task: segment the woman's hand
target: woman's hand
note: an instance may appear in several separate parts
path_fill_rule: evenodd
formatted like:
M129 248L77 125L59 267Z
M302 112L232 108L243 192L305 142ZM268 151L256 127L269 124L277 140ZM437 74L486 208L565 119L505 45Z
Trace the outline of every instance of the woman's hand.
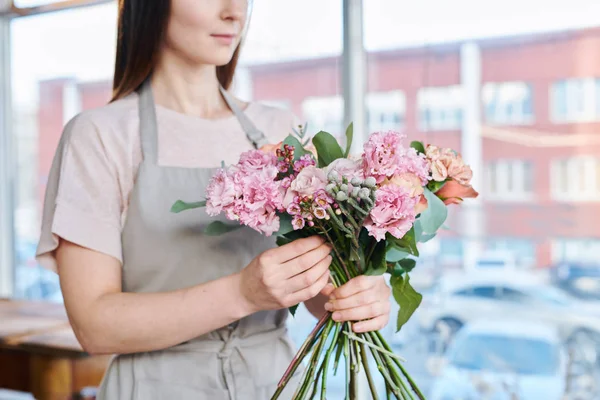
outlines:
M329 279L329 266L332 259L330 255L331 248L320 236L314 236L309 238L301 239L277 248L271 249L259 255L245 268L240 272L240 290L249 307L251 312L286 308L308 300L320 293L327 284Z
M379 330L386 326L389 320L389 314L391 306L390 301L391 290L386 283L383 276L360 276L350 280L349 282L334 290L331 293L329 302L325 304L325 309L333 313L332 318L336 321L360 321L353 324L352 328L354 332L366 332Z

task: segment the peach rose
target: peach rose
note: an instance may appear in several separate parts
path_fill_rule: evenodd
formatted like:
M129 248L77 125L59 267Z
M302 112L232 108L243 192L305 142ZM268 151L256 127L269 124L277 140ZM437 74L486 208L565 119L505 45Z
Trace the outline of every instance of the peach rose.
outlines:
M408 189L410 197L416 197L422 195L424 191L420 178L416 174L410 173L403 173L398 175L394 175L391 179L386 179L383 184L392 184Z
M283 142L280 142L276 144L268 144L264 145L259 149L262 151L266 153L271 153L275 155L276 155L277 148L278 149L282 147Z
M460 204L464 198L475 198L478 196L478 192L470 185L463 185L458 182L454 180L450 180L439 190L435 193L446 205L453 204Z

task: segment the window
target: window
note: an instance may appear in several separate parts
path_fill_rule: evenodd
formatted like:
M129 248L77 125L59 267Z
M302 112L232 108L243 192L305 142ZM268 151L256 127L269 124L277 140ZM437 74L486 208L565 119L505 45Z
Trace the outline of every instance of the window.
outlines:
M459 291L454 293L456 295L462 296L477 297L491 299L495 299L496 297L497 288L493 286L476 286L470 288Z
M499 201L515 201L530 200L533 196L533 188L534 176L533 165L530 161L516 160L498 160L489 162L485 168L487 186L485 188L487 194L490 200Z
M302 110L308 124L308 133L315 133L321 129L339 137L343 132L343 122L344 104L341 96L332 96L330 97L312 97L306 98L302 104Z
M499 287L499 299L503 301L515 302L519 303L523 303L527 302L531 300L530 296L529 296L522 292L511 288L503 287Z
M556 122L568 123L571 122L587 122L600 120L600 78L574 78L559 81L554 83L551 88L551 111L552 119Z
M483 86L482 94L485 112L485 121L491 124L502 125L515 125L530 124L534 121L533 108L532 88L529 84L522 82L506 82L504 83L488 83Z
M458 85L454 86L442 87L432 87L420 89L417 95L418 116L420 129L424 131L449 130L457 130L461 128L463 115L463 109L464 103L462 87Z
M586 156L580 156L567 159L563 159L552 161L550 175L551 183L551 190L553 198L560 201L589 201L600 200L600 157Z
M406 99L405 94L401 91L391 91L389 92L374 92L368 93L366 98L368 119L368 131L372 132L393 130L398 131L403 127L404 123L406 108Z
M559 238L552 241L552 260L554 264L566 262L579 263L588 263L596 265L598 263L600 251L600 239L594 238Z

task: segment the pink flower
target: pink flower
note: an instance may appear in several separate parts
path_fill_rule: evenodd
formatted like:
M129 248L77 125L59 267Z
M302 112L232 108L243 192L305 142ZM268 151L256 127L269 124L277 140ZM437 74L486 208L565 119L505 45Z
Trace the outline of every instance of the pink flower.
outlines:
M440 182L447 180L449 178L457 181L462 185L469 185L472 178L472 171L470 167L465 164L461 155L448 148L443 148L441 149L432 145L428 145L426 149L426 155L429 161L433 180Z
M326 173L328 177L332 171L336 171L340 176L345 177L349 180L354 177L364 179L364 173L362 169L361 161L357 160L353 160L345 158L335 159L326 169Z
M296 215L301 213L301 209L299 205L296 203L291 203L287 208L287 213L291 215Z
M402 238L411 228L416 218L415 209L419 198L411 197L407 189L394 185L386 185L379 188L376 193L376 203L370 214L367 218L364 225L371 236L375 237L377 241L384 240L387 232L397 238Z
M457 181L451 180L446 182L442 188L435 193L439 198L443 200L444 204L448 205L453 204L460 204L464 198L474 198L478 197L478 192L470 185L462 185Z
M314 216L319 219L325 219L327 215L327 213L325 209L321 207L315 207L313 211Z
M207 201L206 206L207 213L212 216L217 215L222 212L224 208L231 206L236 197L235 187L232 179L229 177L224 169L219 169L210 182L206 190Z
M388 132L378 132L371 135L368 141L364 146L363 160L363 168L366 176L374 176L379 184L387 177L394 175L400 162L400 158L403 154L402 140L405 136L397 132L390 131Z
M297 215L293 218L292 222L292 226L294 229L295 230L299 230L305 227L305 221L301 216Z
M267 153L260 150L251 150L243 153L240 157L238 164L241 169L246 170L259 170L267 166L271 166L276 165L277 159L275 155L271 153Z
M366 177L370 176L374 177L379 184L397 174L411 173L418 176L423 186L429 181L429 168L427 160L424 155L418 153L415 149L404 147L402 142L405 136L397 132L390 131L386 133L373 133L364 147L363 159L362 166Z
M292 182L285 196L283 203L286 207L292 202L295 196L313 196L317 191L325 189L328 182L324 171L314 166L308 166L301 171Z
M321 207L325 208L330 204L334 203L334 199L330 196L323 190L320 190L315 193L314 200L314 204L316 204Z

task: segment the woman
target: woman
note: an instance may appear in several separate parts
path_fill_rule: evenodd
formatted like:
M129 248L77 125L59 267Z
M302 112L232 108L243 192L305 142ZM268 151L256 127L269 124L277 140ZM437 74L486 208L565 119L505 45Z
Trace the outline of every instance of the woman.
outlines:
M337 320L362 320L353 327L358 331L378 330L388 322L389 290L381 277L360 277L337 289L327 284L330 248L318 237L307 238L276 249L273 240L243 228L220 237L205 237L201 230L210 220L202 209L176 215L168 212L175 199L197 200L221 161L234 162L243 151L281 140L290 130L294 117L288 112L234 99L225 90L232 81L249 6L245 0L121 0L113 101L107 106L79 114L65 128L49 179L38 255L41 263L59 272L65 304L74 332L86 351L93 354L115 354L99 390L99 399L268 399L295 352L285 331L286 307L303 302L314 316L321 316L325 308L334 312ZM283 398L291 398L292 385Z

